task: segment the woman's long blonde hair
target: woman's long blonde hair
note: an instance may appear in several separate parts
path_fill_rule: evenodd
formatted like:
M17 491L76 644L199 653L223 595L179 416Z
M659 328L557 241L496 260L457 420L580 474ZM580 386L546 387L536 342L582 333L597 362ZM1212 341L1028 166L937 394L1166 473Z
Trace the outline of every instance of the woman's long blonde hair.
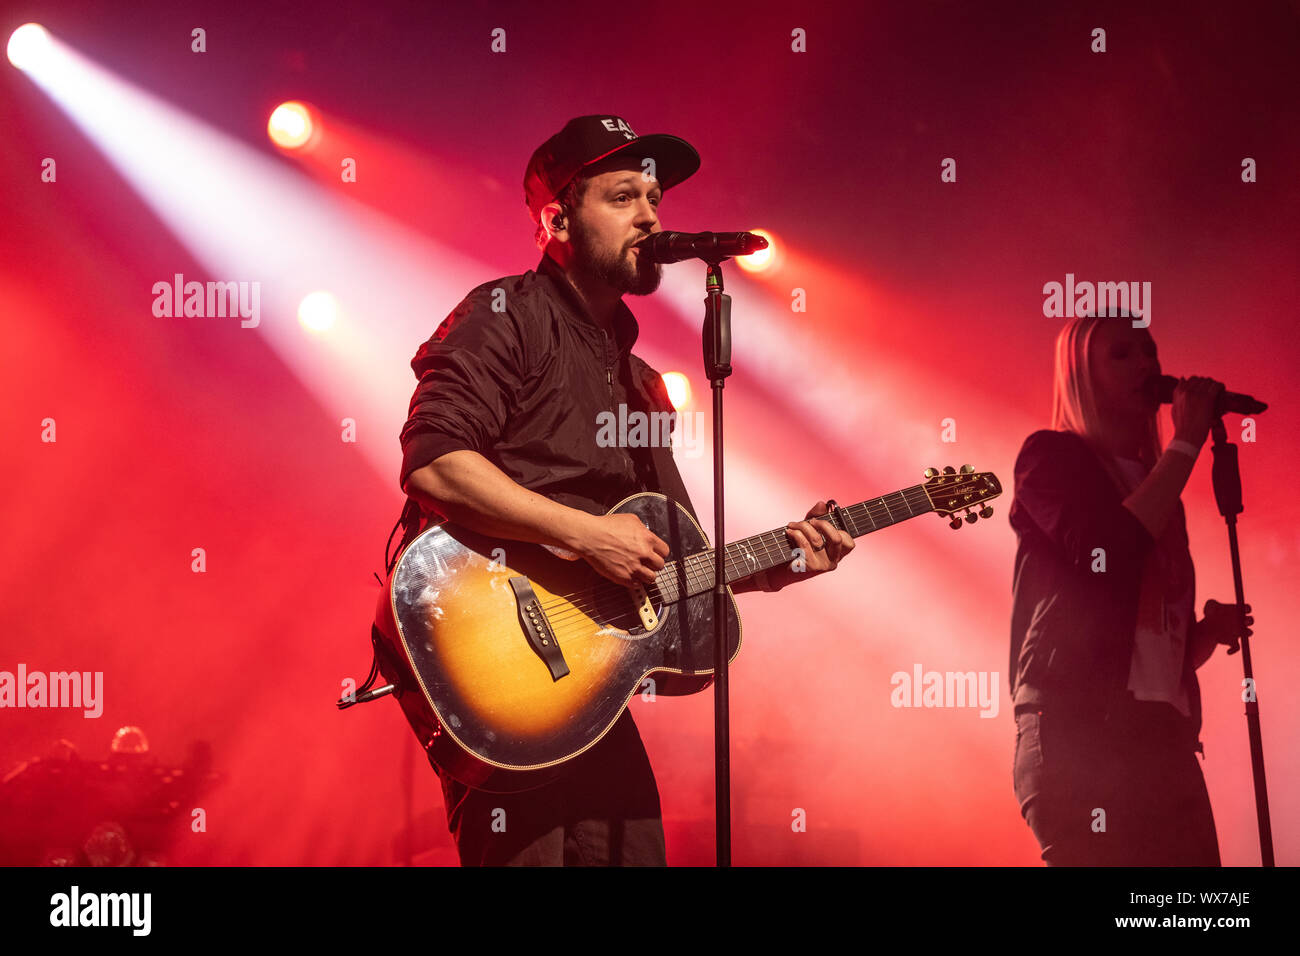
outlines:
M1094 316L1081 316L1069 320L1061 329L1056 340L1051 429L1071 431L1079 435L1091 445L1107 470L1122 489L1127 487L1122 475L1114 463L1113 453L1103 439L1105 424L1098 410L1095 378L1091 358L1091 347L1094 335L1106 318ZM1143 463L1150 470L1160 455L1161 443L1158 416L1154 410L1146 419L1146 435L1142 450ZM1127 321L1132 318L1124 313L1108 321Z

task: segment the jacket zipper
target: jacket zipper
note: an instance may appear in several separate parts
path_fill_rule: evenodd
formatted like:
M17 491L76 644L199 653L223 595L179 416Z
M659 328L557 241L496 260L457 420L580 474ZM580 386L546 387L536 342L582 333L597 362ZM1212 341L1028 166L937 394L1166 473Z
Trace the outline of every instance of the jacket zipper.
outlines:
M617 412L614 408L613 401L612 371L614 366L610 360L609 334L602 328L603 353L606 365L606 370L608 393L608 402L610 411L618 417ZM623 459L625 470L635 476L636 470L629 451L624 449Z
M602 328L603 356L605 360L607 374L608 396L608 400L611 412L613 412L612 365L609 360L609 351L608 334Z

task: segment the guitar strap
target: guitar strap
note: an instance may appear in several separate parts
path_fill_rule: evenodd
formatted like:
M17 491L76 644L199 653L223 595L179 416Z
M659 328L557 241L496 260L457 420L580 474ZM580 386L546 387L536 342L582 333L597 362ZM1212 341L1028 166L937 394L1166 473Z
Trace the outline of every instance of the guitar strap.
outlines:
M419 530L421 510L415 499L408 496L407 500L401 513L389 536L385 551L385 564L386 574L391 575L393 568L398 557L409 542L414 539ZM405 530L402 538L396 550L391 550L393 537L396 533L399 526L403 526Z
M373 622L371 628L372 658L370 670L365 682L349 697L341 698L335 703L341 711L358 703L369 702L394 691L398 682L394 675L402 673L394 665L386 650L382 634ZM386 545L384 566L387 575L391 575L398 556L419 531L421 510L414 498L408 497L401 513L390 534ZM369 691L381 674L390 681L389 685L374 692ZM392 542L399 526L406 529L396 550L392 550ZM376 572L375 576L381 587L386 585Z

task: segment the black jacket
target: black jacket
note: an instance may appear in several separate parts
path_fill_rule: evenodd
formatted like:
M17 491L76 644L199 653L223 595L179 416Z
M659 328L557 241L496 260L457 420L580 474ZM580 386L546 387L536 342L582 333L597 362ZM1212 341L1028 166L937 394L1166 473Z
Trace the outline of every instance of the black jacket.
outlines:
M1008 518L1019 539L1014 571L1010 655L1011 692L1015 704L1054 705L1084 716L1104 717L1128 697L1127 685L1133 650L1144 565L1156 542L1138 519L1122 505L1122 495L1087 442L1075 433L1043 430L1027 437L1014 469L1015 493ZM1199 732L1201 713L1199 686L1190 659L1190 632L1184 674L1194 728ZM1185 517L1181 502L1173 519L1185 542ZM1105 572L1092 571L1097 548L1105 550Z
M536 270L487 282L473 289L421 347L410 364L419 380L400 439L403 448L402 485L413 471L454 450L469 449L484 455L519 485L565 505L600 515L629 495L646 490L661 491L694 512L669 447L607 447L598 440L598 414L632 412L667 414L672 427L677 419L660 374L630 352L640 330L632 313L620 300L613 337L596 324L554 261L544 255Z

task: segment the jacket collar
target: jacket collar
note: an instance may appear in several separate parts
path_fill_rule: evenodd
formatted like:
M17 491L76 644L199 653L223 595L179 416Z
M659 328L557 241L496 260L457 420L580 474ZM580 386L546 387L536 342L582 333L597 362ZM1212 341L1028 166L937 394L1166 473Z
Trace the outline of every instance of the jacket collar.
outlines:
M590 328L593 335L601 330L601 326L597 323L559 265L549 255L543 254L535 272L548 277L566 306L565 313ZM618 354L629 352L639 336L639 326L629 307L620 299L614 318L615 341Z

